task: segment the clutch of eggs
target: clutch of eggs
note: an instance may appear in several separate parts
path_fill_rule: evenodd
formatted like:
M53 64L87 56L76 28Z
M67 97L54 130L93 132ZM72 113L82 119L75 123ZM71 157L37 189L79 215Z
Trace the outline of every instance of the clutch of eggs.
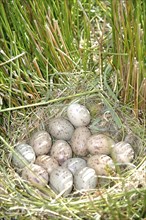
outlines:
M67 111L67 118L60 117L51 119L46 127L46 131L37 131L32 135L28 144L20 144L15 147L12 159L12 164L22 170L22 177L33 185L43 187L48 184L56 193L60 193L61 195L66 196L72 192L72 190L83 190L94 189L97 187L98 177L113 175L116 173L115 163L127 163L132 161L134 157L134 151L131 145L125 142L115 143L112 138L104 134L92 134L88 126L91 120L90 113L86 107L77 103L73 103L68 106Z

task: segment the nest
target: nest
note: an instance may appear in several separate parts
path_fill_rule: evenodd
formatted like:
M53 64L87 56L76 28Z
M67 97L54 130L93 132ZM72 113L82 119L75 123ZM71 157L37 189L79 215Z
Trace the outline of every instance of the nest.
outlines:
M121 111L113 108L109 109L103 101L97 99L95 95L89 97L73 100L73 102L78 101L86 106L90 111L92 120L89 126L92 133L102 133L110 135L116 142L126 139L133 147L135 151L135 158L132 164L126 165L125 168L119 171L115 177L101 177L106 179L105 183L101 184L94 190L88 190L77 191L71 194L67 197L63 197L60 195L56 195L48 186L40 189L33 186L21 178L11 163L11 157L12 151L15 145L24 141L28 141L32 133L37 130L44 130L50 118L61 116L66 117L66 108L70 102L65 101L64 103L53 104L43 107L39 107L34 110L29 112L25 116L21 113L16 119L14 112L10 130L11 128L11 135L9 143L4 140L0 148L2 157L0 172L0 200L1 204L0 213L1 218L12 219L69 219L102 219L138 219L135 210L139 210L141 219L145 214L145 210L141 208L144 202L146 182L145 176L146 162L144 140L140 139L139 136L143 131L143 127L141 128L139 122L133 120L129 117L125 118L125 114ZM139 134L134 131L137 126L139 126Z

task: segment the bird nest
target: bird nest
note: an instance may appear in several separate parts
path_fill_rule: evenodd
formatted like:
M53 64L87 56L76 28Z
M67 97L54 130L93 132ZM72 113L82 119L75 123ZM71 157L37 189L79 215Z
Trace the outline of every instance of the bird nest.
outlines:
M9 141L5 141L8 139L2 139L3 142L0 149L2 157L0 172L0 198L1 204L0 213L1 219L8 215L7 219L36 219L119 219L128 219L132 216L134 220L136 217L135 210L139 210L141 205L143 205L146 182L145 176L146 174L145 139L140 137L141 134L144 138L143 124L141 126L137 119L133 118L121 110L120 106L116 107L110 106L102 100L97 100L97 96L93 95L88 97L74 100L71 102L78 102L86 106L89 110L91 114L91 121L88 126L92 133L100 133L108 135L111 137L117 142L125 140L131 144L135 152L135 157L132 163L127 164L118 169L116 176L106 176L98 177L105 181L101 181L96 188L97 189L76 191L65 197L60 194L56 194L47 186L42 188L35 187L28 182L23 180L11 162L12 152L16 144L28 141L34 131L45 130L46 127L50 118L59 117L61 116L66 117L66 111L69 101L60 102L43 107L37 107L32 112L32 109L28 110L26 115L22 111L17 114L13 111L11 124ZM140 209L140 213L144 216L144 210ZM134 206L137 202L138 206Z

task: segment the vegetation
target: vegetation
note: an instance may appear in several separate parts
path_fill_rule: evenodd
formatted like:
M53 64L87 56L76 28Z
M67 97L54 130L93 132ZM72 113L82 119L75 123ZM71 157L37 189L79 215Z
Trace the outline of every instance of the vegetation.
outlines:
M138 183L135 179L137 173L137 180L145 170L145 148L146 138L145 134L146 116L146 43L146 3L142 0L119 1L115 0L64 0L60 1L44 0L1 0L0 5L0 48L0 139L1 143L0 152L2 158L0 170L0 217L8 219L12 217L26 219L40 219L40 215L44 219L52 218L59 219L134 219L144 219L146 215L146 195L142 180ZM29 136L28 132L39 126L42 119L46 120L47 114L57 114L64 109L69 102L77 99L87 104L96 123L99 119L98 108L98 103L104 103L106 110L110 112L116 128L121 131L123 139L128 131L133 133L140 141L141 150L135 160L136 167L131 171L126 171L123 179L123 175L111 181L111 187L104 187L93 192L85 192L80 195L74 195L69 198L56 197L49 189L42 189L44 194L39 194L38 190L24 182L15 172L11 166L10 155L16 142ZM127 189L127 183L132 182L134 187Z

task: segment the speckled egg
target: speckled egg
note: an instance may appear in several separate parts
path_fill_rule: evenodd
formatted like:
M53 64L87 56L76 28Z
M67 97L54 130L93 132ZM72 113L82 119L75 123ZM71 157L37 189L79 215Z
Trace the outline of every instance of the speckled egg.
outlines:
M87 126L90 122L91 118L90 113L86 107L78 103L75 103L71 104L68 106L67 113L69 120L75 127Z
M106 175L104 176L110 175L115 173L115 166L113 160L107 155L94 155L90 157L87 161L87 166L88 166L94 169L95 170L97 175Z
M12 157L12 161L13 165L17 167L18 168L22 168L26 166L26 164L33 163L34 163L34 162L36 158L35 153L33 149L30 145L26 144L22 143L24 144L20 144L15 147L14 150Z
M112 145L116 144L115 143L111 138L103 134L93 134L95 135L91 135L88 139L87 144L87 148L90 153L91 154L93 155L98 154L102 154L109 155L111 150Z
M34 185L43 187L44 186L48 184L49 180L49 176L47 171L42 167L36 164L29 164L27 167L23 168L22 173L22 178L28 181Z
M68 169L72 172L73 175L79 170L87 166L87 164L85 160L81 158L73 157L75 158L71 158L65 161L62 165L62 167L64 167Z
M81 169L76 172L74 176L74 185L77 190L82 190L95 189L97 185L97 176L94 169L87 167L85 167Z
M123 141L122 141L120 142L119 142L114 145L113 145L111 153L111 155L113 159L114 160L116 161L114 162L121 163L130 163L134 158L134 151L131 145L130 144Z
M63 118L55 118L51 120L50 121L48 126L48 130L51 135L57 139L64 140L70 140L72 135L74 131L74 127L73 126L67 119Z
M61 165L68 159L72 157L72 150L70 146L66 141L62 140L57 140L52 146L51 150L50 155L57 160L60 165Z
M47 170L48 174L50 175L52 171L58 167L59 165L56 159L51 157L52 156L46 155L40 155L42 156L38 156L35 162L35 164L36 164L42 167Z
M75 154L75 155L79 156L83 156L83 157L87 155L89 153L87 147L86 143L88 139L91 135L91 134L90 130L86 127L80 127L76 128L72 136L71 141L71 145L72 149Z
M144 153L146 154L146 147L144 148L144 147L143 143L144 144L141 138L137 136L138 135L131 133L133 132L129 132L126 136L125 135L124 142L129 143L132 147L134 151L136 157L136 155L138 156L140 151L141 152L144 150L142 149L145 149Z
M62 193L62 195L66 196L72 191L73 183L73 176L71 172L66 168L62 167L59 167L52 171L52 172L50 176L50 186L54 191L54 192L58 194L58 193Z
M39 132L35 132L32 136L30 140L30 144L33 148L35 152L35 153L37 156L41 155L48 154L51 148L52 143L50 134L46 131L37 131Z

